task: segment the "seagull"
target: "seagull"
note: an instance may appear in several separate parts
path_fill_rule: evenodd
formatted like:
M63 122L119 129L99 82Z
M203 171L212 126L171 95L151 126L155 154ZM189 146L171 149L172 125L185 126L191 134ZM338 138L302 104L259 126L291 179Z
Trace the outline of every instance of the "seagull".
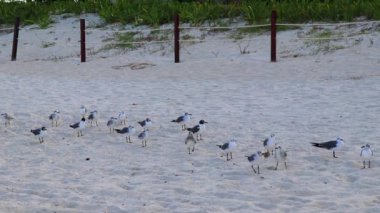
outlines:
M189 133L185 141L185 143L187 146L189 153L190 155L192 150L193 153L195 149L196 140L193 135L193 133L189 131Z
M34 135L38 137L40 143L43 143L44 141L44 136L48 135L47 134L47 130L46 127L40 127L42 128L32 129L31 131Z
M92 123L95 122L96 126L98 126L98 114L97 110L90 112L89 117L88 115L88 119L90 122L91 127L92 127Z
M344 145L344 140L339 137L335 140L329 141L328 142L318 143L311 143L312 145L317 147L326 149L331 150L333 150L333 157L336 158L335 151L338 149L342 148Z
M117 124L117 121L118 119L114 117L112 117L108 120L107 125L107 127L111 128L110 129L110 134L111 134L113 133L115 129L114 129Z
M55 110L51 115L50 113L49 120L51 120L52 124L52 127L54 127L54 122L56 127L58 126L58 122L60 118L60 112L59 110Z
M361 157L364 159L363 162L363 169L366 168L366 164L365 163L366 159L368 159L368 168L370 168L370 159L373 155L373 151L371 149L369 144L365 144L367 145L361 147L361 151L360 156Z
M148 129L149 126L151 126L152 122L150 119L151 118L146 118L145 120L137 122L141 125L139 126L143 127L144 129Z
M15 118L7 113L5 113L1 114L1 115L5 121L5 126L9 125L7 126L9 126L12 120L13 122L14 119Z
M194 133L192 134L196 134L198 142L199 140L203 140L202 137L201 133L204 132L206 125L205 127L205 123L209 123L203 120L200 120L198 125L195 126L191 128L187 128L188 131Z
M178 117L177 119L171 121L174 122L182 124L182 130L186 130L186 125L185 123L189 121L191 118L192 114L190 114L186 112L185 113L184 115Z
M127 114L123 111L121 113L120 111L118 115L118 119L119 119L121 124L126 124L127 118Z
M127 142L132 143L131 138L130 140L130 135L133 135L135 133L135 129L134 127L130 125L130 126L122 128L123 129L115 129L117 133L122 134L127 134L126 139Z
M275 139L275 134L271 134L270 136L263 141L263 145L265 149L269 152L269 151L272 152L272 156L273 154L273 149L274 149L276 144Z
M235 143L238 142L234 139L233 139L228 142L223 144L224 145L217 145L219 148L223 150L223 152L227 154L227 161L231 160L232 158L232 151L236 148L237 144ZM230 158L228 158L228 157L230 153ZM220 156L223 157L223 156L224 155Z
M148 129L144 129L138 136L138 138L142 140L142 147L146 147L147 145L147 139L149 136L149 131Z
M262 155L261 151L257 151L259 152L253 154L249 156L244 156L247 157L248 161L252 164L251 167L255 173L256 173L260 174L259 167L259 162L261 161L261 157ZM254 165L257 165L257 173L256 170L254 168Z
M83 117L80 122L78 122L74 124L70 125L70 127L74 129L78 129L77 131L77 135L78 137L83 136L83 132L81 131L85 128L86 124L86 121L84 117Z
M80 111L79 111L82 118L84 118L85 117L87 112L87 108L83 105L80 107Z
M287 168L286 160L287 156L287 152L284 150L283 150L281 146L277 146L275 149L274 158L276 159L277 163L275 169L276 171L278 167L278 163L280 162L284 162L285 168Z

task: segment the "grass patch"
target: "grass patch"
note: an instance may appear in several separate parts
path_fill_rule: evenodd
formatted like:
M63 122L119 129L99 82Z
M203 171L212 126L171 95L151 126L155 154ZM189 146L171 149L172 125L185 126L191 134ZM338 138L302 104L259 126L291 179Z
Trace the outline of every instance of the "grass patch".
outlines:
M248 24L257 23L269 23L270 14L272 10L278 11L278 21L289 23L302 23L310 21L322 21L326 22L347 21L351 21L358 17L366 17L367 19L380 20L380 1L376 0L336 0L332 1L310 0L286 0L278 1L256 0L242 0L237 3L226 4L221 1L216 0L192 1L179 2L178 0L119 0L112 4L110 0L84 1L75 1L69 0L37 2L7 2L0 0L0 24L6 24L13 23L16 16L20 17L22 21L28 20L32 23L46 26L47 20L46 16L70 13L78 15L84 13L97 13L108 23L120 22L124 24L129 24L157 26L163 24L172 22L174 14L178 13L181 18L181 22L186 22L196 26L209 22L211 23L224 18L231 19L238 17L242 17Z
M47 48L55 45L57 43L53 42L42 42L41 48L42 47L43 48Z

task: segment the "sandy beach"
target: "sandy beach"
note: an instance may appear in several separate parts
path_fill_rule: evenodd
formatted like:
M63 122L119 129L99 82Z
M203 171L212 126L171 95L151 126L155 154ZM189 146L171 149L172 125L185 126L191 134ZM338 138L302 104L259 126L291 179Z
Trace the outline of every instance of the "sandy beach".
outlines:
M80 64L78 40L79 17L63 18L59 15L49 29L40 29L36 26L27 26L21 29L17 61L10 61L12 33L0 33L0 96L1 100L0 113L12 114L15 119L9 126L0 125L0 212L183 212L380 212L380 166L377 153L380 137L379 127L380 121L380 23L362 24L346 27L330 27L332 34L347 38L333 40L327 43L304 41L301 37L313 36L313 27L278 32L278 62L270 63L269 33L246 35L240 46L247 47L248 54L242 54L238 42L223 40L228 32L206 34L203 43L184 42L181 47L181 63L174 64L173 43L144 46L127 52L115 50L99 51L119 27L110 25L99 28L100 18L87 14L89 50L87 62ZM245 156L264 149L262 141L274 132L278 144L288 151L287 170L282 163L275 171L276 162L272 156L260 162L260 175L254 173ZM181 126L170 121L187 112L192 113L191 127L203 119L208 122L202 141L197 142L194 152L189 155L185 143L187 131L181 131ZM123 135L109 133L106 123L111 116L116 116L121 110L128 114L127 125L136 126L136 134L132 136L133 143L126 143ZM82 105L99 112L99 126L87 127L80 138L69 125L80 120L79 109ZM339 158L332 158L332 151L315 148L309 143L333 140L338 137L345 139L345 147L336 153ZM137 136L143 129L136 123L148 117L153 121L147 146L143 148ZM360 147L369 143L374 151L371 168L362 169ZM238 144L231 161L226 161L218 146L234 138ZM29 130L46 125L49 133L41 145ZM48 117L55 110L59 110L62 117L57 127L52 127ZM196 37L196 32L188 32Z

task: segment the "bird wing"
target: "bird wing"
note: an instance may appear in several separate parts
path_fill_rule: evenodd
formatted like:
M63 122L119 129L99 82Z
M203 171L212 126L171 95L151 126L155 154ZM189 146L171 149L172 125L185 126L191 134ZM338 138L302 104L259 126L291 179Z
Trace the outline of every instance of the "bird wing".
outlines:
M79 122L71 125L69 126L74 129L79 128Z
M130 130L126 127L122 128L124 129L115 129L116 132L122 134L130 132L128 131Z
M269 145L268 144L269 139L267 138L263 141L263 145L265 146Z
M197 133L200 129L200 127L201 126L197 125L191 128L187 128L187 130L193 133Z
M334 140L332 141L331 141L320 143L310 143L314 146L321 148L329 149L329 150L336 147L337 142Z
M89 120L93 120L94 118L94 114L92 112L88 117Z
M143 139L145 136L145 132L141 132L138 136L139 139Z
M41 133L41 129L35 129L30 131L35 135L39 135Z
M178 123L183 121L184 120L184 116L180 116L174 121Z

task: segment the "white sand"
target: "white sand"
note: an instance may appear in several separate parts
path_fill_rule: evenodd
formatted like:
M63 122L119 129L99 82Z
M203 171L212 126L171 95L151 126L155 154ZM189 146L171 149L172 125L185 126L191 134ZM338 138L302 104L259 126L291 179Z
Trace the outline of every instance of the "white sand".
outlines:
M0 34L0 73L0 112L12 113L16 119L10 128L0 125L0 212L228 212L380 212L380 169L376 151L379 143L380 103L380 39L379 24L366 31L367 25L335 29L345 35L350 34L353 38L333 42L337 50L317 51L318 45L306 45L300 40L294 40L311 29L300 29L278 33L278 63L269 63L269 37L265 33L248 44L249 54L240 54L237 42L211 41L198 44L185 44L182 50L181 63L173 64L172 43L161 50L155 51L160 46L147 47L123 54L112 51L89 55L87 63L79 63L78 49L78 17L58 19L56 23L44 31L32 25L20 31L20 44L17 61L10 62L12 34ZM150 117L153 121L147 148L142 148L136 134L132 139L134 143L128 145L122 135L110 135L106 126L107 119L123 110L128 113L128 124L134 125L140 131L137 121ZM289 151L288 170L280 163L278 171L274 170L275 162L272 158L265 160L260 167L261 175L254 175L245 156L263 149L261 140L275 132L278 144ZM186 132L181 132L179 125L169 122L184 112L193 113L192 126L202 119L209 121L204 136L193 154L188 155L185 144ZM75 131L69 128L69 124L79 121L79 108L82 104L93 110L99 110L100 126L85 129L83 137L77 138ZM332 152L312 147L309 142L320 142L335 139L338 135L346 141L345 149L337 152L338 159L332 159ZM217 146L231 138L236 138L239 144L232 161L226 162ZM370 143L375 153L371 169L361 169L360 146ZM113 33L95 29L87 38L95 43L86 46L94 51L102 46L101 41ZM43 145L30 133L30 129L40 127L46 125L49 133ZM52 128L48 117L55 109L60 109L63 119L57 128ZM131 69L132 64L147 63L144 69ZM86 17L96 25L100 20L92 15ZM206 40L220 38L222 34L207 35ZM57 42L52 46L43 48L43 42Z

